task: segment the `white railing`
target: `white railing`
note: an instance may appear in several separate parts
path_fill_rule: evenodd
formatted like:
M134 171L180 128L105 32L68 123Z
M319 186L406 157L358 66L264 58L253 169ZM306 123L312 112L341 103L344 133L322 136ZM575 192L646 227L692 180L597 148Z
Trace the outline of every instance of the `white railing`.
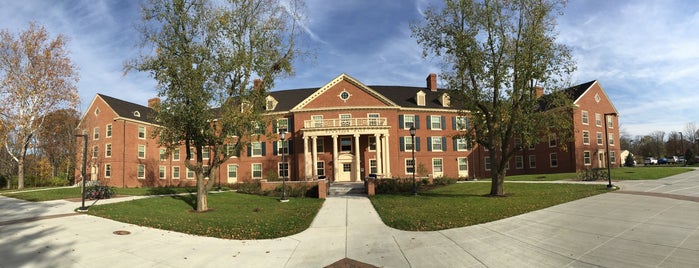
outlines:
M304 120L304 128L326 128L349 127L356 127L379 126L387 126L387 118L350 118L348 119L334 119L312 120Z

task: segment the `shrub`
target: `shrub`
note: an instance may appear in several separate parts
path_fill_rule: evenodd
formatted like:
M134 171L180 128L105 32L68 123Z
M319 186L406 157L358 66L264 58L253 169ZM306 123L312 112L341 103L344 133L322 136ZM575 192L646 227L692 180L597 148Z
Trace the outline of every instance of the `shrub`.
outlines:
M254 194L258 195L262 194L261 187L261 185L259 181L255 181L251 182L245 182L236 184L233 188L236 189L238 193Z
M376 180L376 186L375 190L377 194L386 194L407 193L412 192L413 188L413 184L412 179L388 178L386 179L382 179Z
M457 179L444 177L438 177L433 180L433 184L436 185L445 186L443 185L448 185L456 183Z

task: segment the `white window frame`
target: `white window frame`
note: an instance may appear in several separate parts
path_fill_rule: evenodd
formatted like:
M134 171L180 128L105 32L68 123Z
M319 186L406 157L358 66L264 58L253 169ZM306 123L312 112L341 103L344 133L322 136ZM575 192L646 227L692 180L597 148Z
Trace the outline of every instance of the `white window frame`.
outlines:
M316 149L317 153L321 153L324 152L324 138L322 137L317 137L316 142Z
M584 130L582 131L583 143L585 145L590 145L590 132L586 130Z
M557 140L555 135L552 134L548 136L548 142L549 148L557 147Z
M352 115L350 114L339 114L340 124L340 126L345 127L351 126L352 124Z
M557 153L550 153L549 156L549 161L550 167L558 167L558 162ZM555 160L555 164L554 162Z
M112 164L108 163L104 165L104 172L105 172L104 174L105 178L110 178L111 176L111 165Z
M432 171L433 177L439 177L443 176L444 170L444 163L443 158L433 158L431 162L432 162Z
M106 158L110 158L112 155L112 145L111 143L107 143L106 145L105 143L105 156Z
M210 153L211 153L209 148L207 147L202 147L202 159L209 159L210 157Z
M139 125L138 128L138 138L141 139L145 139L146 137L146 127L141 125Z
M433 130L443 130L444 128L444 126L442 126L442 117L438 115L432 115L428 118L430 118L430 129ZM435 127L435 125L436 124L440 127ZM435 121L436 119L436 123Z
M369 173L372 174L376 174L378 172L377 165L377 161L374 157L374 159L369 159Z
M289 162L278 162L277 169L278 167L278 175L280 179L284 178L288 179L289 177ZM283 174L284 173L286 174Z
M445 151L444 145L443 142L443 137L439 136L434 136L432 137L431 138L431 145L432 151L440 152L441 151ZM437 149L435 145L439 145L439 149Z
M490 171L492 167L492 165L491 160L489 156L485 156L487 157L484 157L484 168L486 171Z
M251 146L251 157L261 157L262 155L262 142L252 142L250 146Z
M614 151L610 151L609 153L610 159L610 163L612 164L616 164L616 152Z
M325 176L325 162L323 161L319 161L317 162L316 163L316 169L318 176Z
M609 137L608 135L609 141L609 146L615 146L614 137L614 133L608 133Z
M515 169L522 169L524 168L523 157L524 156L518 155L516 156L515 157Z
M289 141L290 140L286 139L283 141L280 140L276 141L277 145L277 155L281 156L282 154L287 155L289 155Z
M344 152L344 153L348 152L352 152L353 146L353 142L351 137L341 137L340 140L340 152ZM349 150L345 150L343 145L343 141L345 141L348 140L350 141L349 146Z
M463 131L467 130L469 128L468 123L468 118L464 116L456 116L456 127L455 125L456 130Z
M173 166L172 169L172 178L175 179L179 179L180 177L180 171L181 171L179 166Z
M167 170L166 166L162 165L160 165L159 168L159 179L166 179L167 174Z
M139 159L145 159L146 157L146 146L144 145L140 145L139 143L137 151L137 155Z
M112 124L107 124L106 127L106 133L105 137L109 138L112 137Z
M159 160L162 161L166 161L168 158L167 154L167 150L164 148L159 148Z
M277 133L282 132L282 130L284 130L283 132L290 132L289 127L288 129L289 123L289 119L287 118L279 118L281 119L277 119L276 123Z
M238 165L234 164L228 164L227 167L227 178L228 182L235 181L237 181ZM233 175L233 176L230 175L234 174Z
M613 118L613 116L606 116L607 118L606 117L607 123L607 127L611 129L615 128L614 127Z
M415 126L415 115L403 115L403 129L410 129L410 128ZM411 120L408 120L409 119Z
M596 140L597 138L597 145L603 145L604 141L603 133L601 132L597 132L596 135L597 135Z
M582 110L581 114L582 120L581 120L583 125L589 125L589 115L588 111Z
M97 158L99 155L99 147L98 145L94 145L93 147L92 154L92 158Z
M137 167L137 178L140 179L145 179L145 165L143 164L138 164Z
M468 141L466 138L460 138L456 140L457 146L457 151L469 151L470 149ZM462 147L465 147L465 149L462 149Z
M263 173L262 175L263 171L262 163L252 163L251 166L251 175L252 179L262 179ZM255 172L259 172L259 174L260 175L256 176ZM259 166L259 170L255 170L258 168Z
M311 118L313 126L314 127L323 127L324 123L323 122L323 115L312 115Z
M591 161L591 152L589 151L583 151L583 160L584 166L591 166L592 162Z
M373 152L377 151L376 150L376 137L374 136L369 136L368 139L368 151Z
M414 165L415 167L413 160L415 159L409 158L405 158L404 161L404 166L405 170L404 170L406 175L410 175L414 173L413 172L410 168L415 168ZM411 164L411 163L413 163L412 167Z
M189 169L189 168L186 167L186 179L195 179L196 174L195 173L194 171Z
M98 140L99 138L99 127L94 127L93 132L93 140Z
M529 168L534 169L536 168L536 164L537 160L536 159L536 155L529 155L528 160L529 164Z
M380 114L378 113L369 113L367 114L368 120L368 125L371 126L378 126L379 124L379 120Z
M595 113L596 125L596 126L601 127L602 127L602 123L603 123L602 119L602 115L598 113Z
M412 136L404 136L403 139L404 151L411 151L413 150L413 146L415 146L415 144Z
M468 158L466 157L458 157L457 160L457 165L458 173L459 177L467 177L468 175Z
M172 152L172 160L175 161L179 161L180 159L180 148L174 148Z

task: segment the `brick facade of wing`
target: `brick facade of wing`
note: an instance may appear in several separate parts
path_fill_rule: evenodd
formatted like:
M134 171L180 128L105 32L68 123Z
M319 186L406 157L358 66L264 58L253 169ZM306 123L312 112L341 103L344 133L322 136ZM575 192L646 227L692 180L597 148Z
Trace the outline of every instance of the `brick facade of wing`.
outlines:
M489 176L487 154L478 146L454 137L461 132L457 129L469 120L461 116L458 110L450 106L448 91L437 88L436 74L427 77L425 87L387 86L367 86L350 76L343 74L319 88L271 91L266 100L266 113L274 119L266 128L267 133L277 133L281 130L287 130L285 144L279 141L278 135L262 135L237 157L232 157L215 171L222 184L241 182L277 176L287 176L291 180L307 180L326 178L337 181L358 181L372 173L382 177L412 177L412 153L414 148L417 176L464 178L483 178ZM79 127L88 134L88 179L119 187L170 186L194 185L194 176L184 165L184 147L167 154L152 134L156 124L150 120L151 107L158 99L150 99L148 107L97 94L84 115ZM615 108L596 80L567 89L576 106L573 118L575 139L564 152L554 140L519 152L511 162L507 175L571 172L581 169L606 166L604 144L599 142L604 132L604 113L616 113ZM617 141L619 134L617 116L608 116L611 164L618 167L619 147ZM410 126L416 129L415 140L410 136ZM80 152L77 163L82 163Z

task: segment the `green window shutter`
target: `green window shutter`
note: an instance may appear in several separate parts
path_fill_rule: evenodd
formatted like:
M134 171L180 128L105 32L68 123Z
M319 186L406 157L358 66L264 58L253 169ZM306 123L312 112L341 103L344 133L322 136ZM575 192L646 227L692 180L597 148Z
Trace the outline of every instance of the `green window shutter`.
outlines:
M428 137L427 140L427 145L428 151L432 151L432 137Z
M278 133L278 120L274 120L272 123L273 129L273 133Z
M447 151L447 148L446 137L443 137L441 138L442 142L443 151Z
M262 156L265 156L266 154L266 142L261 142L261 146Z
M416 151L420 151L420 137L416 137L415 142L415 149Z
M452 130L456 130L457 121L455 116L453 116L452 119Z
M456 151L458 150L458 146L457 142L458 138L456 137L454 137L452 138L453 142L453 150Z
M400 115L398 116L399 124L399 128L401 129L405 128L404 119L404 115Z
M420 128L420 124L419 121L420 123L419 117L418 115L414 115L414 124L416 129L419 129Z
M276 142L271 143L273 144L273 155L277 155L278 153L278 143Z
M445 130L447 129L446 126L446 118L445 116L441 116L441 129Z
M249 144L247 147L247 156L250 157L251 157L252 151L252 144Z
M288 142L288 154L293 154L293 142L294 141L290 140Z
M400 137L400 151L405 151L405 142L404 137Z
M427 120L426 118L427 128L428 130L431 129L431 116L426 116Z

